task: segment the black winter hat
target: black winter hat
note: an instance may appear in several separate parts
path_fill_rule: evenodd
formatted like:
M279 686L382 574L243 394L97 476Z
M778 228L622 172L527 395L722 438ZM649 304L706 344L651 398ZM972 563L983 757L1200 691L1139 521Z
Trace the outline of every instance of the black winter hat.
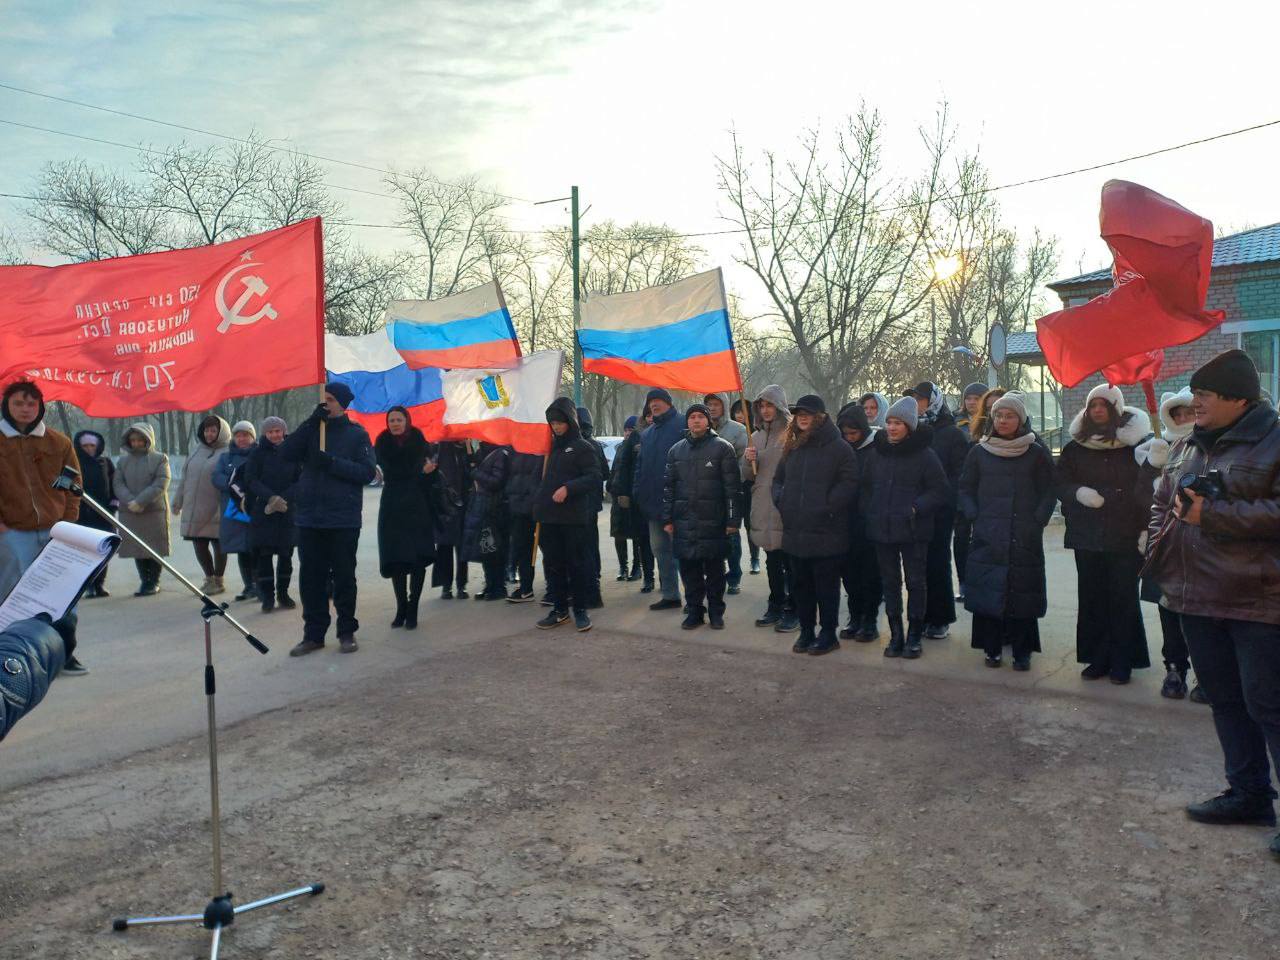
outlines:
M923 381L915 386L904 391L903 396L912 396L930 401L936 388L932 382L928 381Z
M1239 398L1254 402L1260 400L1261 390L1258 370L1248 355L1243 350L1233 349L1220 354L1201 367L1191 376L1190 388L1212 391L1224 397Z
M344 410L349 408L354 399L354 393L345 383L334 381L325 384L324 391L328 393L336 399Z
M789 407L790 411L793 415L799 412L806 412L814 414L826 414L826 409L825 404L821 397L811 394L802 396Z
M656 399L661 400L671 406L675 406L671 395L665 388L656 387L649 390L646 396L646 404Z
M864 410L861 404L857 402L850 402L840 409L837 418L837 426L841 429L849 428L859 431L865 436L870 433L870 426Z
M985 383L973 382L966 386L962 394L962 398L966 398L970 396L983 396L989 389Z
M695 412L703 414L710 422L712 418L708 407L702 403L694 403L689 406L685 413L686 426L690 415Z

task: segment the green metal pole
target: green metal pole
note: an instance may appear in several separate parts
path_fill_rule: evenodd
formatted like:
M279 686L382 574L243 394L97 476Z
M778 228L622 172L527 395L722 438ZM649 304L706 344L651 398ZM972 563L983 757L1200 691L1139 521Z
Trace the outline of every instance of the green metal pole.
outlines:
M578 187L573 186L571 190L572 247L573 317L574 341L574 397L575 405L582 406L582 355L578 337L581 307L580 276L579 194Z

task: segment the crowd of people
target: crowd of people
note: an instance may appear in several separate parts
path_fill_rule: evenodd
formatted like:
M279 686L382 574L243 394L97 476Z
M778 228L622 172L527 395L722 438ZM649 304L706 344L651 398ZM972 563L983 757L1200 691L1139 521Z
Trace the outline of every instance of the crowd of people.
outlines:
M769 597L754 626L791 636L793 653L816 656L879 639L883 603L887 658L916 659L956 621L957 601L972 616L971 643L989 667L1029 670L1047 605L1043 533L1059 503L1077 572L1076 650L1082 678L1124 684L1150 661L1140 602L1159 604L1166 698L1186 698L1193 664L1198 682L1189 696L1211 704L1232 789L1187 811L1205 822L1274 822L1268 749L1280 764L1280 431L1249 357L1231 350L1194 373L1188 388L1162 398L1158 436L1147 414L1106 383L1091 390L1056 460L1033 429L1022 395L971 383L954 413L934 382L920 381L894 400L872 391L831 411L812 393L789 404L781 386L767 385L747 406L712 392L680 412L667 389L650 389L610 463L593 435L590 411L560 397L545 411L552 442L545 458L486 443L429 442L401 406L390 411L375 443L345 412L355 398L343 383L326 384L323 403L292 433L279 417L231 426L215 415L201 421L178 488L170 494L170 466L145 422L129 427L113 464L102 436L86 430L71 441L46 426L39 387L21 381L6 388L0 434L0 596L9 591L57 521L107 522L48 484L63 465L75 465L87 491L160 556L168 555L171 510L204 573L203 593L221 594L228 555L235 554L243 587L235 598L290 609L293 549L299 549L303 631L291 656L322 650L334 613L341 652L358 650L356 554L366 485L383 478L377 525L379 571L395 595L394 629L415 630L429 567L442 599L544 604L537 628L591 630L591 611L602 607L599 520L608 491L619 582L640 582L639 593L658 593L649 610L680 612L685 630L726 628L727 598L740 593L744 533L749 543L749 571L766 573ZM161 567L127 539L119 555L136 560L140 597L157 593ZM85 596L107 596L105 567ZM535 554L542 555L545 592L535 592ZM469 564L479 564L483 583L469 595ZM87 672L71 655L67 672Z

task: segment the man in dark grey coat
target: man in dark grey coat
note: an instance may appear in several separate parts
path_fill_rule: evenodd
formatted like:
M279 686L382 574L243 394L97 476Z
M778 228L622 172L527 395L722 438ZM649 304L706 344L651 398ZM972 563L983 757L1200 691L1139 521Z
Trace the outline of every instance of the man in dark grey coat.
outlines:
M363 490L376 476L376 461L366 429L348 418L345 412L355 398L347 384L332 381L324 386L324 400L296 432L286 437L278 449L284 459L304 464L298 485L296 522L299 534L300 571L299 584L303 608L304 639L290 651L290 656L303 656L323 648L330 621L328 590L331 583L341 653L353 653L359 648L355 636L359 626L356 616L356 554L362 522ZM321 444L321 424L326 436Z

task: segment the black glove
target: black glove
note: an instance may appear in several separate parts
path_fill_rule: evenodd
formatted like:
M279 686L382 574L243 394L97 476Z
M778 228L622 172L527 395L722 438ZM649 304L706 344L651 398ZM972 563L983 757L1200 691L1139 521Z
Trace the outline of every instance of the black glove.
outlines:
M327 469L333 461L333 456L327 452L314 447L308 459L308 464L314 468L319 469Z
M328 417L328 412L326 404L320 402L305 422L313 426L317 426Z

